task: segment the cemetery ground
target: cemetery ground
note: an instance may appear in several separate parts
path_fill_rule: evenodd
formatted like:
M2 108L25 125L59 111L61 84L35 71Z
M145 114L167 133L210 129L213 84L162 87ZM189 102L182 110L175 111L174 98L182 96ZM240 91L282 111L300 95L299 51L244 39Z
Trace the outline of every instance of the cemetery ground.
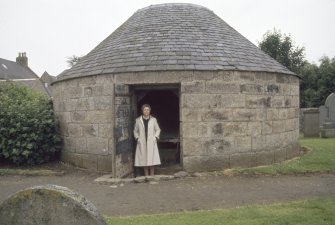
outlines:
M191 176L167 181L161 181L151 184L147 183L116 185L104 185L95 183L94 179L103 174L79 169L60 163L54 163L32 168L19 168L2 165L0 171L0 202L19 190L36 185L48 184L55 184L67 187L83 195L97 207L99 212L107 218L109 224L223 224L254 224L280 224L335 224L335 152L335 139L301 138L300 143L308 148L301 157L279 164L254 168L229 170L203 173L198 173L196 177Z

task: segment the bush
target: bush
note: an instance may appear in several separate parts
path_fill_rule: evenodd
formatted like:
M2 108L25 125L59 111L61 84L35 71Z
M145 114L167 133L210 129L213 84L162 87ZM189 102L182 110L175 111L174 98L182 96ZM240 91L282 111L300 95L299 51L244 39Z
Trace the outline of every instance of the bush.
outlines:
M0 82L0 157L19 165L26 164L30 165L39 164L50 161L60 150L61 144L61 140L56 131L57 125L54 115L51 102L47 97L26 87L9 82Z

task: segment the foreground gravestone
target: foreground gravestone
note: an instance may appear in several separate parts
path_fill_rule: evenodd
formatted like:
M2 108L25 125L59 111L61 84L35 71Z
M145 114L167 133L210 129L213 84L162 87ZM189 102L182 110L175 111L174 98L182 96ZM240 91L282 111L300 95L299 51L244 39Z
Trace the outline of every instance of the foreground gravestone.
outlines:
M68 189L69 188L53 185L47 185L43 186L37 186L20 191L7 199L0 206L0 224L3 225L81 225L106 225L106 223L97 211L96 207L81 195Z
M320 133L321 137L335 137L335 94L333 93L327 97L327 98L325 102L325 113L326 117L323 123L320 128Z

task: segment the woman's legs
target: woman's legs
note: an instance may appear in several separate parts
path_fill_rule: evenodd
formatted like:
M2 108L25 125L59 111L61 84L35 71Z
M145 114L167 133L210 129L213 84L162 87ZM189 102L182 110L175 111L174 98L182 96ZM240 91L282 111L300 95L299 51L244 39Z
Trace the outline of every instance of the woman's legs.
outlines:
M148 167L144 167L144 175L146 176L150 176L148 175L153 176L154 176L154 166L150 166Z
M149 176L149 167L144 167L144 174L145 176Z
M150 176L154 176L154 166L149 167L150 169Z

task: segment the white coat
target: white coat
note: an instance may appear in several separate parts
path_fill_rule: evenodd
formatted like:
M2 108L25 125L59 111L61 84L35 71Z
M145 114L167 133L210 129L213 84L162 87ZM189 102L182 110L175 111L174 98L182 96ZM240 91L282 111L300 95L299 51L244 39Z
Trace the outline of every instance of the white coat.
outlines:
M148 123L148 133L147 140L146 142L145 128L142 116L141 116L136 119L134 130L134 137L137 141L135 156L135 167L141 167L152 166L161 164L157 143L161 131L155 117L151 116Z

